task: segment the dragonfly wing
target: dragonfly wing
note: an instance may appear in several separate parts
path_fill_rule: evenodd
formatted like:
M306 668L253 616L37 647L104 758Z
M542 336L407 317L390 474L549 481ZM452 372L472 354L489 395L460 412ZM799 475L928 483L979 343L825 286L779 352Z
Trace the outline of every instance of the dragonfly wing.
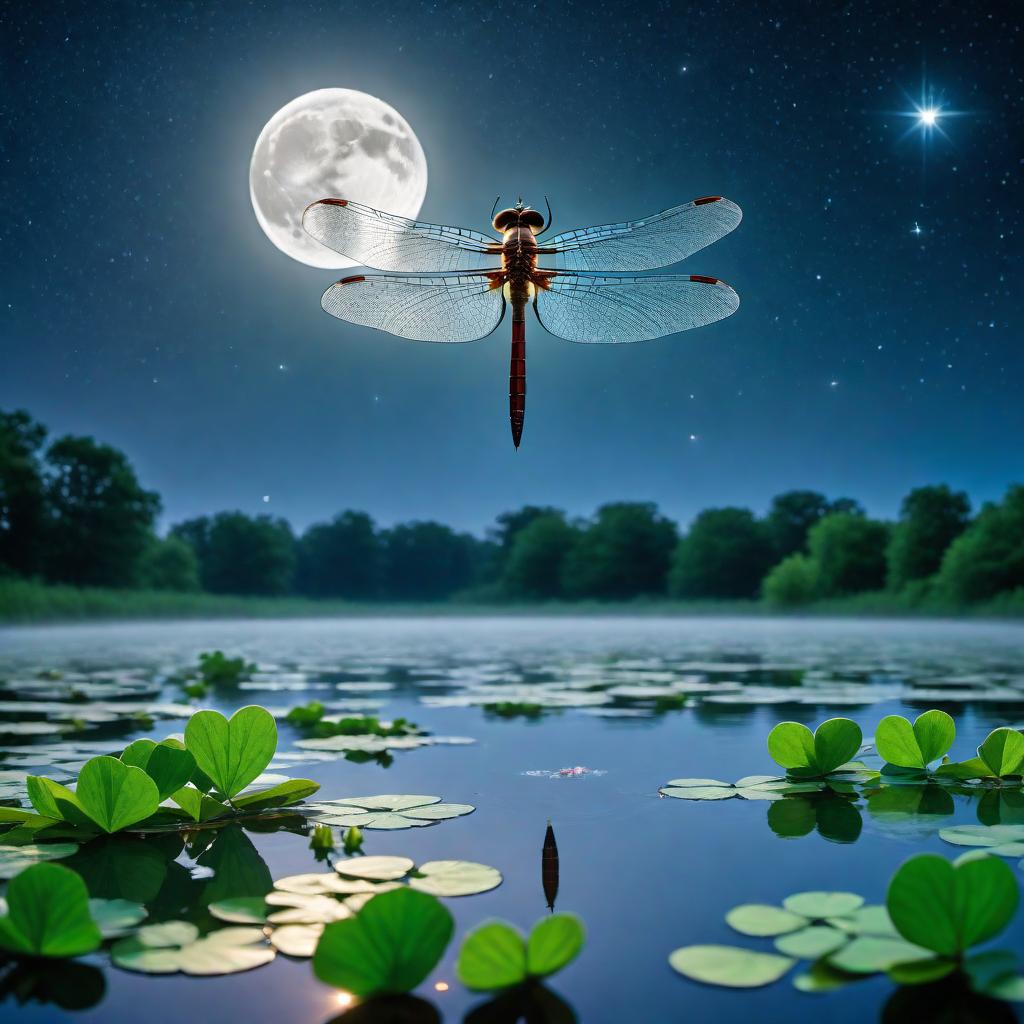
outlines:
M472 230L416 221L390 214L351 201L323 198L305 209L302 220L304 230L316 240L362 265L384 271L429 273L496 269L501 262L499 241Z
M660 268L677 263L729 233L740 223L742 212L737 205L721 197L705 197L640 220L598 226L566 232L547 240L538 240L542 265L556 269L590 272L624 271L633 272Z
M734 313L739 305L739 296L730 286L713 278L687 275L663 275L643 277L601 277L558 273L551 278L548 287L538 290L535 309L542 326L550 333L572 342L614 344L651 340L716 322Z
M321 304L326 312L348 322L381 330L406 339L435 342L468 342L483 338L494 330L503 317L505 304L501 288L492 288L489 279L483 275L442 275L425 277L377 275L355 275L343 279L323 292Z

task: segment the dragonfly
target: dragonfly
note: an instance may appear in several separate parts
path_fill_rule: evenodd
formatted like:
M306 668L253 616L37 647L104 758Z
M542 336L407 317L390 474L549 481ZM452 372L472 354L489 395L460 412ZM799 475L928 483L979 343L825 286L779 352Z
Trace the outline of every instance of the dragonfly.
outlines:
M469 229L412 220L341 198L325 198L308 205L302 219L303 229L316 240L363 266L382 273L354 273L331 285L322 295L322 309L340 319L415 341L453 343L477 341L495 332L510 305L512 334L509 379L509 418L514 447L520 448L526 409L526 309L531 306L541 326L554 336L576 343L619 344L652 340L720 321L738 310L739 296L728 284L714 277L692 274L642 274L676 264L735 229L743 216L738 205L720 196L706 196L641 219L572 230L546 237L552 226L551 204L546 199L547 215L522 203L496 212L500 196L491 211L494 236Z

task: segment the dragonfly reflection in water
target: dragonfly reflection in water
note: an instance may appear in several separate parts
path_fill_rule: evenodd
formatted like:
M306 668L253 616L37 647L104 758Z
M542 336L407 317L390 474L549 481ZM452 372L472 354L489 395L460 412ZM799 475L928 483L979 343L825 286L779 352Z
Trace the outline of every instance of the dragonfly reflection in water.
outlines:
M615 344L651 340L725 319L739 308L737 292L717 278L695 275L632 276L675 264L732 231L742 219L739 207L725 198L711 195L642 219L572 230L542 240L551 225L550 203L547 217L520 202L493 215L492 226L501 239L471 230L410 220L343 199L322 199L307 207L302 226L316 240L364 266L387 273L349 275L327 289L322 298L323 309L338 318L412 340L438 342L470 342L487 336L499 326L508 303L513 308L509 395L511 431L518 449L525 415L525 308L531 304L540 324L552 335L574 342Z

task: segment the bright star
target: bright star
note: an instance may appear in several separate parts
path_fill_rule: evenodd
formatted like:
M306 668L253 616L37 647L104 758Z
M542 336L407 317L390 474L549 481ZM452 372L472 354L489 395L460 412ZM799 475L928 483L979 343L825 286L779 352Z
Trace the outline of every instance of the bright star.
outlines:
M918 114L918 118L921 124L925 127L934 127L937 121L940 112L938 108L930 107L923 109L919 109Z
M919 224L920 223L915 222L914 226L909 232L914 235L919 236L923 233L923 230Z

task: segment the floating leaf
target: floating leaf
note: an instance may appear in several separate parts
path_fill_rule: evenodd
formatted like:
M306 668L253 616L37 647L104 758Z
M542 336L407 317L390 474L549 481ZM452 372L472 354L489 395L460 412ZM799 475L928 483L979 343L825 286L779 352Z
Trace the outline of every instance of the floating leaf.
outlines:
M406 828L427 826L434 822L468 814L475 810L473 806L465 804L442 803L440 797L415 795L379 795L381 796L355 797L307 805L313 812L314 820L335 826L393 830Z
M128 934L147 917L147 910L141 903L120 899L106 899L94 898L87 901L90 915L99 928L104 939L118 938Z
M999 933L1013 917L1019 901L1018 885L1012 871L1002 860L984 855L970 854L954 863L938 855L920 854L911 858L900 867L890 882L887 897L887 907L895 927L906 940L945 956L956 956Z
M886 971L891 980L902 985L915 985L928 984L946 977L957 969L957 961L936 957L892 964Z
M53 843L44 845L0 845L0 879L11 878L35 864L46 861L60 859L73 855L78 849L78 843Z
M875 746L878 754L891 764L907 768L925 769L929 763L939 759L949 751L955 739L955 724L951 716L940 710L932 709L919 716L913 724L901 716L886 716L878 725L875 735Z
M952 826L939 831L940 838L947 842L955 845L982 848L995 855L1018 857L1024 856L1024 824L998 824L996 825L968 825Z
M158 808L160 801L157 785L142 769L125 764L113 757L102 755L87 761L80 773L75 793L81 807L89 817L107 833L116 832L151 816Z
M1019 773L1024 762L1024 735L1017 730L1004 727L993 730L978 749L978 755L993 775L1000 777Z
M373 897L362 909L357 916L330 924L324 930L313 958L313 971L324 982L362 997L384 994L401 994L416 988L436 966L451 939L454 923L450 912L432 896L405 887Z
M899 938L875 936L857 936L829 958L830 965L843 971L856 974L871 973L888 970L896 965L929 959L930 955L929 950Z
M270 943L280 952L290 957L308 958L313 956L325 926L324 924L290 924L274 929L270 936Z
M456 860L440 860L425 863L419 867L409 883L412 888L437 896L450 897L479 894L496 888L502 881L502 874L493 867L473 862Z
M579 918L572 914L558 913L542 919L533 927L527 941L526 965L528 974L532 977L543 978L560 971L577 956L583 947L586 937L583 925Z
M414 862L409 858L397 856L362 856L335 864L335 871L348 878L362 879L375 882L397 880L405 877L414 868Z
M792 772L813 777L826 775L846 765L859 749L862 738L860 727L850 719L834 718L821 723L813 735L804 724L793 722L783 722L774 727L768 737L768 748L770 756L781 766Z
M293 805L320 790L320 784L307 779L290 779L275 785L243 794L234 798L233 803L236 809L250 812L269 808Z
M111 949L111 962L124 969L146 973L162 974L179 972L197 976L231 974L259 967L274 959L277 952L267 944L262 928L234 927L220 929L200 938L196 927L188 922L172 921L140 928L135 935L118 941Z
M791 913L814 919L824 919L834 917L842 917L852 913L864 904L864 898L854 893L842 892L809 891L795 894L788 897L783 901L783 906Z
M89 914L88 891L80 876L65 867L48 863L36 863L11 879L7 889L7 916L0 918L0 947L14 953L48 957L72 957L91 952L101 944L101 932Z
M277 729L273 716L262 707L250 705L235 712L229 720L218 712L210 710L197 712L188 721L185 731L185 745L195 758L198 767L228 799L238 794L264 771L274 756L277 744Z
M796 962L794 958L720 945L694 945L674 950L669 957L669 963L676 971L693 980L709 984L738 988L753 988L772 984L784 975Z
M120 759L124 764L142 769L156 784L160 801L165 800L187 783L195 769L195 759L191 753L176 740L165 740L158 744L151 740L143 738L130 743L121 754Z
M777 951L785 955L802 959L814 960L833 952L849 941L849 936L836 928L824 925L814 925L779 937L774 944Z
M65 786L45 777L39 776L29 776L26 782L28 797L34 808L43 816L66 821L72 824L89 828L95 828L95 824L85 811L76 794Z
M734 908L726 914L725 920L733 929L745 935L760 937L767 937L785 934L806 927L809 922L806 917L775 906L763 904L744 904Z
M264 925L267 921L268 908L264 897L236 897L213 902L207 908L212 915L220 920L236 924L255 925Z
M456 974L465 986L475 991L496 991L520 984L527 976L527 960L526 943L518 930L500 920L484 924L467 934L460 948L456 966Z

